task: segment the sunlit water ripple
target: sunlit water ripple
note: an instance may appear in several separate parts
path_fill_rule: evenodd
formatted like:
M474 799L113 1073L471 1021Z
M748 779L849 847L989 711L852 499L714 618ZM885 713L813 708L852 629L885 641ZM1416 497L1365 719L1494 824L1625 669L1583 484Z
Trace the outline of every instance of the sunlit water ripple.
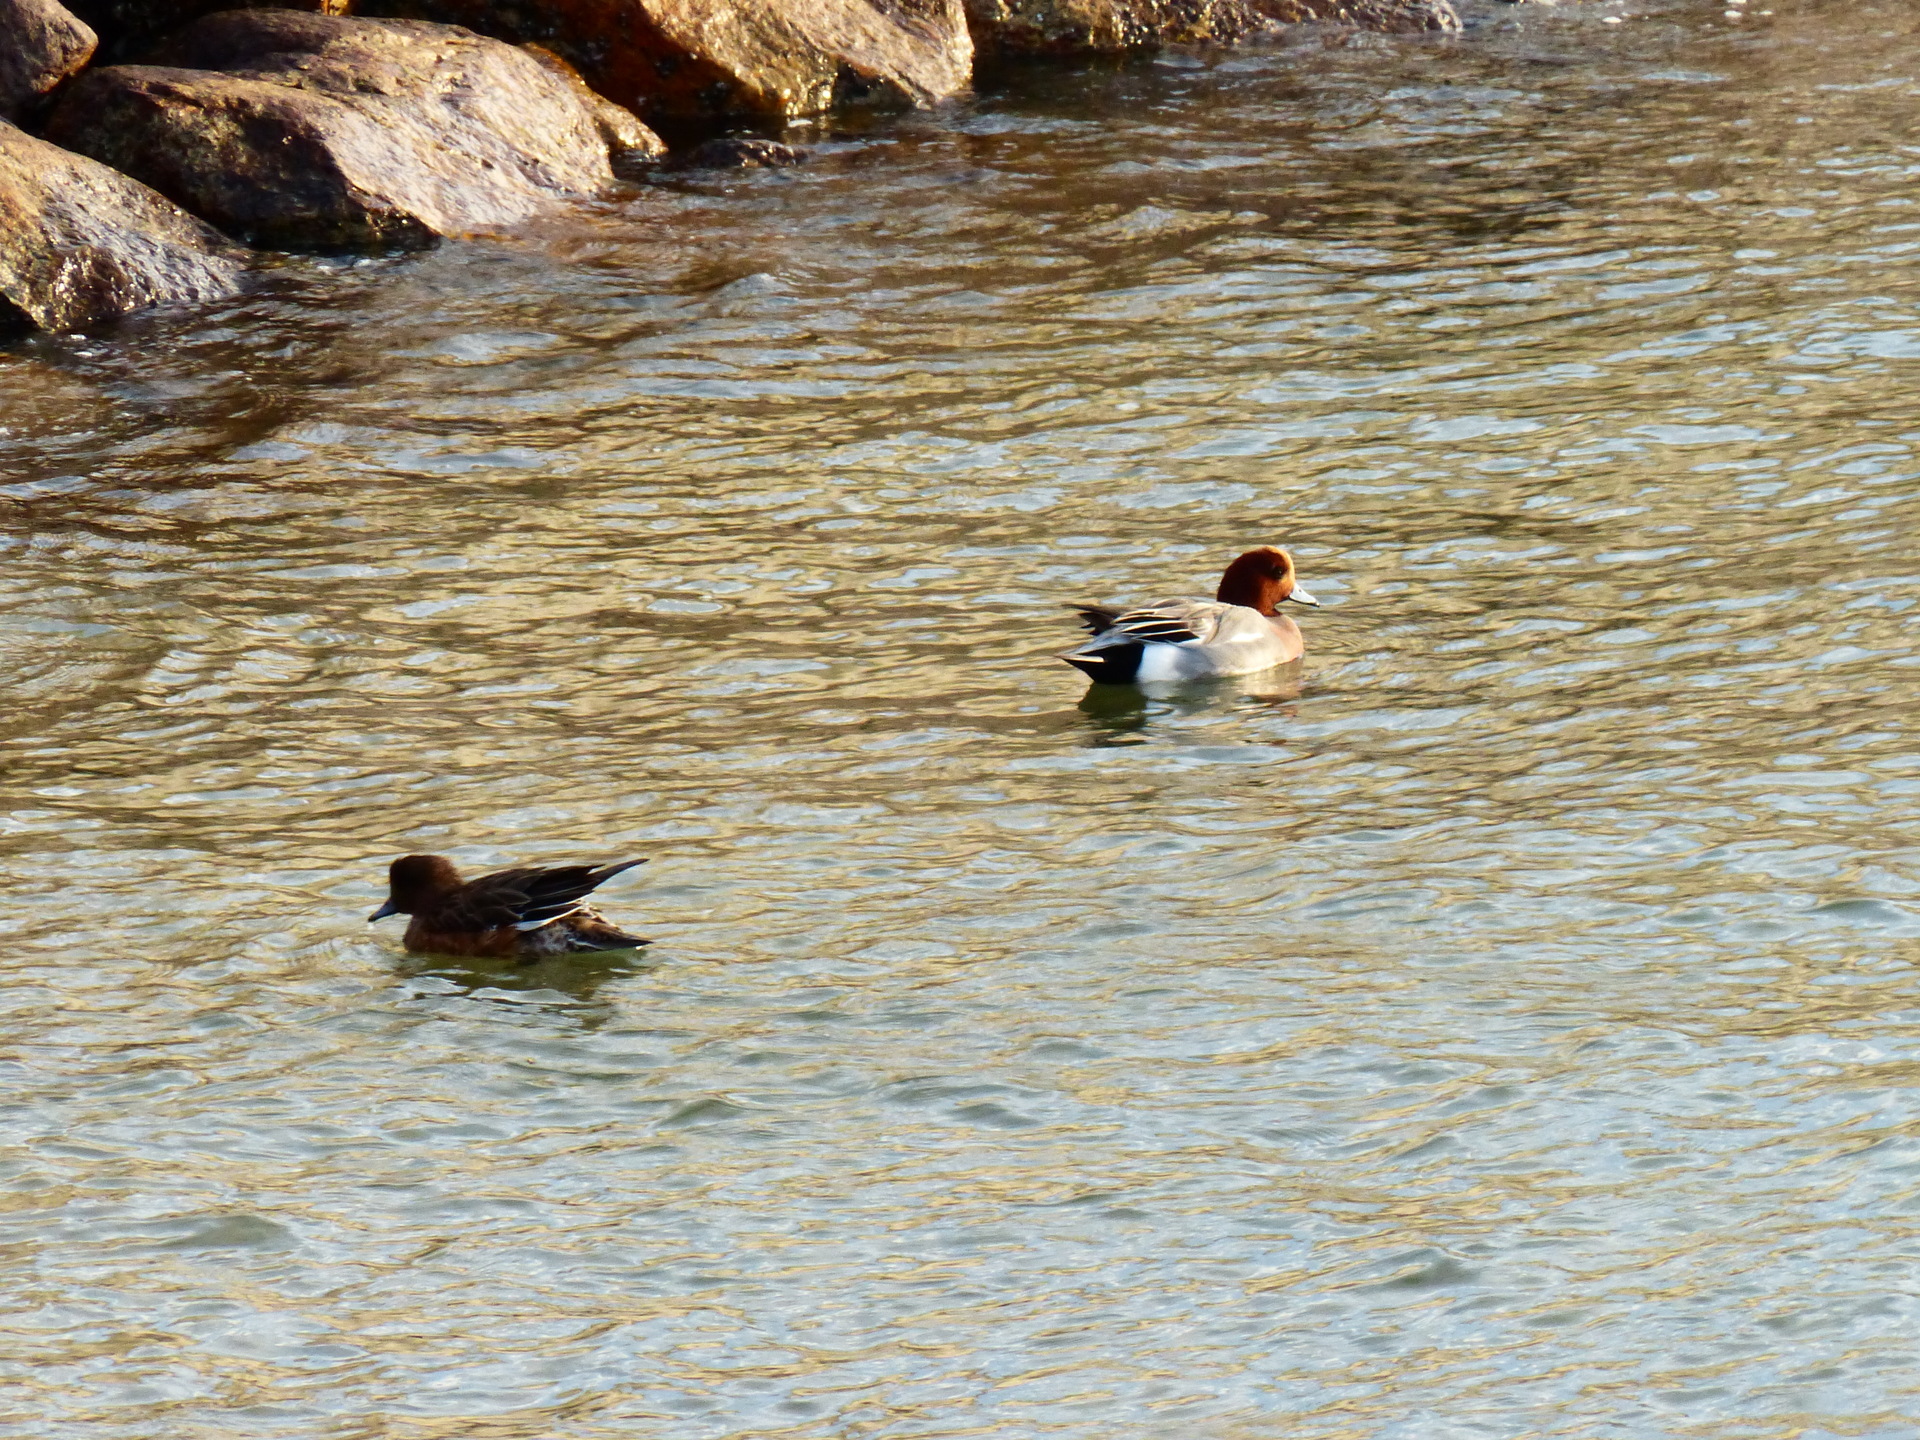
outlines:
M7 945L0 1233L8 1270L0 1426L42 1440L76 1437L1368 1437L1909 1437L1915 1430L1920 918L1914 859L1920 213L1914 196L1920 17L1896 0L1783 0L1742 22L1688 0L1606 25L1618 6L1487 7L1462 41L1306 38L1272 51L1004 74L964 109L833 128L808 168L636 190L517 240L360 263L294 261L225 309L0 348L0 667ZM657 942L644 957L477 969L403 957L392 928L367 926L389 856L420 848L491 862L654 856L606 898ZM1202 589L1237 547L1287 542L1319 597L1303 672L1145 698L1081 697L1065 605Z

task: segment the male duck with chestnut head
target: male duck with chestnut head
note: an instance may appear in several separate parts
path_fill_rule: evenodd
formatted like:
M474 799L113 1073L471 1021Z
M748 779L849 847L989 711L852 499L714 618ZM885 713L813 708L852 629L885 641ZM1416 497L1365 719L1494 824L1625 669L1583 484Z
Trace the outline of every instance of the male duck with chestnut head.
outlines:
M1290 663L1304 654L1304 636L1291 618L1276 612L1285 601L1317 607L1318 603L1298 582L1293 560L1285 550L1269 546L1245 552L1232 561L1222 576L1214 601L1169 600L1122 612L1095 606L1075 607L1093 638L1060 657L1101 684L1191 680L1247 674Z

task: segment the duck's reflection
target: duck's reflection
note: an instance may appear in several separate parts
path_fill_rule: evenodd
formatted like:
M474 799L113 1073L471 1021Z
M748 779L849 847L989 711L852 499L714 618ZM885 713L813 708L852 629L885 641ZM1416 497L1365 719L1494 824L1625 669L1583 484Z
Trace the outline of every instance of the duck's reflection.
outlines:
M649 973L659 967L643 950L581 952L523 964L509 959L496 960L411 954L395 960L395 974L406 980L436 980L471 998L496 1001L522 1008L539 1004L543 998L568 1009L594 1004L601 988L613 981Z
M1148 682L1131 685L1091 685L1077 706L1090 732L1089 742L1096 747L1140 743L1155 720L1177 720L1227 708L1273 711L1291 717L1302 690L1304 665L1298 662L1242 676L1181 682Z
M1146 729L1152 714L1149 698L1138 686L1090 685L1077 707L1087 722L1091 732L1091 744L1102 746L1139 743L1139 733Z

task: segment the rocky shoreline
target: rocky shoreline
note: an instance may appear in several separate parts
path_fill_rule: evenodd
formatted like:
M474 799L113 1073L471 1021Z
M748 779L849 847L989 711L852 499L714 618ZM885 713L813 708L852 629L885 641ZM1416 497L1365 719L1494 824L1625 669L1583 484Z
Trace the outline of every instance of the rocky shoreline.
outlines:
M1458 30L1450 0L760 0L748 7L710 0L320 0L255 5L219 0L0 0L0 322L56 331L83 329L151 305L203 303L238 291L248 276L248 247L324 251L420 246L498 229L595 194L648 167L790 164L799 154L777 143L726 135L856 104L931 107L968 91L977 57L1120 54L1176 45L1235 45L1304 22L1409 32ZM671 151L659 130L688 141Z

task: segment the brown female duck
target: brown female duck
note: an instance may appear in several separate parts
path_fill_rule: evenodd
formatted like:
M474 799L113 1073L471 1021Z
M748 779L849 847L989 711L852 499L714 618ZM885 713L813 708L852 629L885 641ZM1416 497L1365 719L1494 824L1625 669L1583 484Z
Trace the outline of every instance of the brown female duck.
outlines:
M452 956L520 959L523 963L571 952L625 949L647 944L646 939L619 930L583 899L609 878L645 862L634 860L599 868L580 866L511 868L466 881L446 856L409 854L391 862L389 899L368 918L370 922L400 913L411 917L402 942L411 951Z

